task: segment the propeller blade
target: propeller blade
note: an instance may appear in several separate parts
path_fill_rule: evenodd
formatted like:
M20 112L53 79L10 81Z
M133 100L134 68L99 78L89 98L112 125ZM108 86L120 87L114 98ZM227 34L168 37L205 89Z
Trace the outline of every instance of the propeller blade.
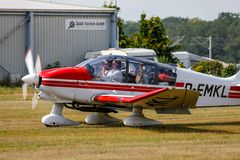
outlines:
M40 57L38 54L37 57L35 65L35 70L38 75L42 70L41 67L41 62Z
M36 109L38 102L38 96L36 92L35 92L33 97L32 100L32 110Z
M33 73L34 73L34 68L33 57L31 49L28 49L25 59L25 61L28 71L30 74Z
M28 84L27 83L23 83L22 87L23 99L26 100L28 92Z

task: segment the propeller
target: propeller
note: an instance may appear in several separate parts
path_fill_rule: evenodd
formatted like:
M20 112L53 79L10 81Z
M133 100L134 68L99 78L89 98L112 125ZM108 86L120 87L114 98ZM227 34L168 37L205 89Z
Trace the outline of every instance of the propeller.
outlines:
M41 63L39 55L37 55L35 66L35 69L34 66L33 57L31 49L30 48L27 52L25 59L25 61L28 71L29 74L24 76L22 79L23 83L24 82L22 86L23 98L25 101L27 97L28 86L31 85L33 85L35 91L32 100L32 109L35 109L37 106L38 101L37 96L36 89L36 85L38 85L39 81L39 74L41 71Z
M38 101L38 96L36 92L35 92L32 98L32 110L33 110L37 107Z
M41 56L37 55L35 66L35 72L38 74L42 71L41 66L41 62L40 57Z
M28 49L25 59L25 63L27 67L29 74L35 73L34 72L34 70L33 57L31 49Z
M23 99L26 100L28 92L28 84L27 83L23 83L22 85Z

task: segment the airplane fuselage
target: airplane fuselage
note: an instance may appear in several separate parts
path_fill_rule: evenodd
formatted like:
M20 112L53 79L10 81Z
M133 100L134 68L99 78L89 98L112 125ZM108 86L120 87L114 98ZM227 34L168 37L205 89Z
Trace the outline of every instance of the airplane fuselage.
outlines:
M129 60L124 60L121 65L124 66L121 70L124 74L123 82L110 82L99 76L102 68L99 68L96 63L90 67L86 65L80 66L43 71L40 75L42 76L42 83L39 89L41 91L40 98L46 100L58 103L66 103L77 102L85 104L98 104L98 102L94 102L92 98L96 95L101 94L123 95L128 96L134 96L144 94L160 88L167 88L171 89L176 88L197 91L200 93L196 106L198 107L207 106L240 105L240 86L238 86L238 81L236 77L222 78L196 72L180 68L169 66L157 66L155 63L139 61L146 66L145 70L149 72L147 78L148 84L139 83L134 83L133 81L137 73L135 63L137 66L138 60L133 63ZM165 72L170 76L160 75Z
M50 114L46 115L42 118L42 123L48 126L78 125L79 123L63 117L62 112L64 107L86 112L96 112L98 113L88 115L85 119L86 124L106 124L119 122L119 119L110 116L106 113L112 112L116 113L118 109L131 110L133 114L122 120L125 126L138 126L159 125L161 122L146 118L143 113L143 109L153 109L159 114L163 113L178 114L190 114L189 108L209 106L240 105L240 87L239 83L240 77L240 72L233 76L228 78L221 78L184 69L178 68L173 66L150 61L139 58L115 55L111 55L94 58L85 61L74 67L67 67L41 71L40 64L40 57L36 62L36 69L34 70L31 50L28 50L25 60L29 73L21 79L28 85L34 84L40 92L38 95L40 99L53 102L52 110ZM25 84L23 88L27 89Z

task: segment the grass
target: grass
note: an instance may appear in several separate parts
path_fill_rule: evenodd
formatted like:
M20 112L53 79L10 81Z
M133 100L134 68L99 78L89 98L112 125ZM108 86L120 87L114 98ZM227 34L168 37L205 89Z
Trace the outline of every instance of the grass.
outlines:
M84 122L87 113L64 109L64 116L77 121L81 122L81 125L72 127L64 127L48 128L41 124L41 117L49 113L51 109L52 104L44 101L40 101L37 109L31 111L31 95L27 101L22 101L21 92L20 88L0 88L0 159L32 159L36 160L41 159L54 159L63 160L81 159L85 160L100 159L100 160L111 159L119 160L124 159L130 159L134 160L143 159L169 159L173 160L190 159L218 159L222 160L229 159L239 159L240 155L240 107L235 107L196 109L192 111L193 115L158 115L151 111L146 111L146 116L162 121L164 125L158 126L134 128L126 127L122 124L110 125L86 125ZM127 112L121 112L113 116L123 118L131 114Z

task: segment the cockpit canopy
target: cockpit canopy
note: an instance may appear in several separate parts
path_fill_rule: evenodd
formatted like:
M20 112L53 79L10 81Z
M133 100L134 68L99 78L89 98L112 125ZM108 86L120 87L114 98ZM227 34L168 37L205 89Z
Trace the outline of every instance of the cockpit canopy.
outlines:
M123 56L111 55L106 56L101 56L96 58L92 58L83 62L75 67L85 67L88 71L94 81L101 81L121 83L128 83L145 84L156 85L173 86L175 85L177 76L176 71L176 67L169 65L155 62L147 60L140 58Z

